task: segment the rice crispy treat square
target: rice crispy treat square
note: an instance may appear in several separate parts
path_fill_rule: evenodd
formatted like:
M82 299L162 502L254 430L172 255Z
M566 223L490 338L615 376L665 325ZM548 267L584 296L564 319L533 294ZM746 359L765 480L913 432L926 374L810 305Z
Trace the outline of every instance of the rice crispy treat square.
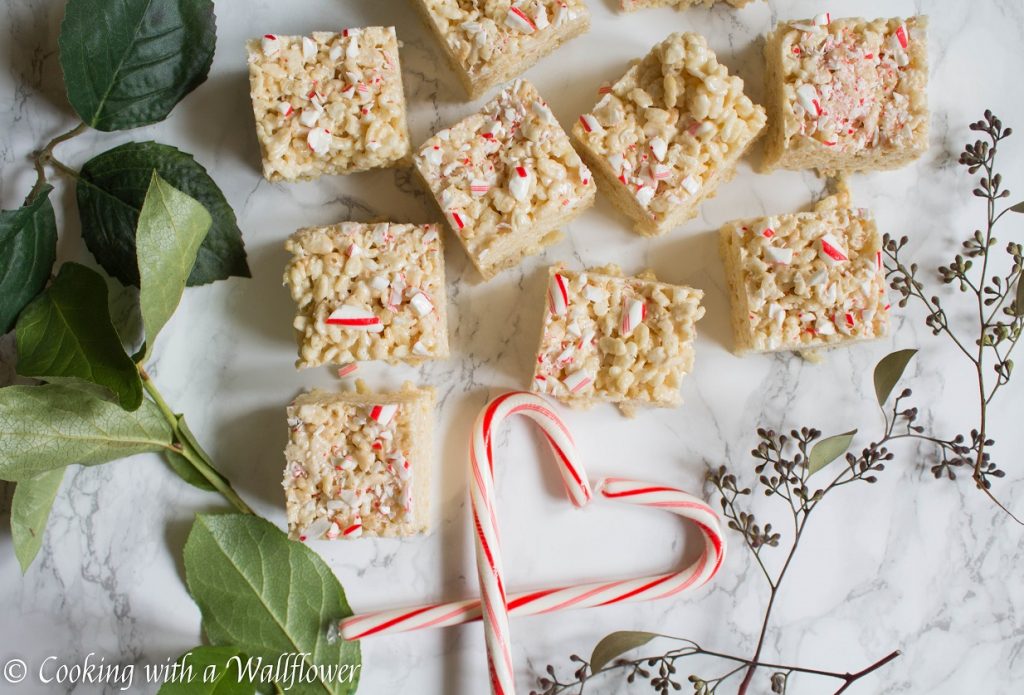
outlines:
M578 272L556 265L550 268L547 301L532 385L533 391L551 395L572 406L585 406L597 401L615 402L629 414L632 407L642 405L673 407L681 404L680 386L683 378L692 368L694 357L695 324L705 313L700 303L704 293L696 289L659 282L650 270L635 277L626 277L617 266L611 265Z
M737 163L765 125L765 111L743 94L743 80L728 74L702 36L692 33L672 34L632 67L606 91L591 112L582 115L571 131L585 160L594 171L603 192L610 197L614 205L635 221L634 231L645 236L661 235L695 216L702 201L714 195L719 185L733 177Z
M282 36L271 34L247 42L251 94L265 178L270 181L290 181L314 179L322 175L344 174L393 165L408 159L410 147L398 52L399 44L393 27L348 28L340 33L315 32L310 36Z
M354 393L330 393L317 390L298 396L287 409L289 431L283 485L285 489L289 536L295 540L350 539L362 536L408 536L428 531L431 466L433 461L432 418L436 392L431 388L419 388L407 383L396 393L369 393L361 382Z
M584 0L436 0L414 0L416 6L443 46L452 67L459 77L471 99L477 99L493 86L506 82L527 70L540 59L564 43L589 29L590 15Z
M298 346L297 369L329 364L347 364L369 360L412 363L449 357L443 248L437 225L346 222L330 226L300 229L291 236L284 246L292 255L283 279L298 307L293 325Z
M461 242L471 260L485 280L562 238L559 229L593 204L596 188L590 173L552 113L531 83L518 79L475 114L429 138L414 155L414 165L442 211L449 227Z
M832 20L826 12L810 20L782 22L768 38L765 49L767 70L769 122L763 166L767 170L816 168L824 174L899 168L921 156L928 148L927 59L927 17L866 20L857 18Z
M806 350L840 345L887 336L890 320L882 255L882 238L868 210L851 207L848 191L842 186L839 192L820 201L813 211L729 222L720 230L720 246L730 290L736 353Z
M701 5L705 7L710 7L717 3L721 3L730 5L736 8L742 8L752 0L621 0L621 9L625 11L632 11L637 9L668 6L675 6L677 9L684 10L694 6Z

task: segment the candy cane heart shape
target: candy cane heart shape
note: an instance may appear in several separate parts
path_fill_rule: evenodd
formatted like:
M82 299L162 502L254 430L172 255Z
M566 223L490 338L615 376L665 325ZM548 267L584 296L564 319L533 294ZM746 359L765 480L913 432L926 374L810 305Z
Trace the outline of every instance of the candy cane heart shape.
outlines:
M572 608L584 608L671 597L700 587L714 576L724 559L725 545L719 518L711 507L696 497L675 488L619 478L605 478L596 485L597 500L664 510L693 522L702 532L705 547L698 560L680 571L632 579L608 581L515 593L506 596L497 532L491 440L493 428L511 414L525 414L540 426L556 458L570 501L583 507L593 496L570 433L547 401L531 393L508 393L492 401L479 416L471 442L471 493L482 598L356 615L341 621L342 636L352 640L377 635L448 626L484 619L493 692L506 695L514 692L508 623L508 617L544 614Z

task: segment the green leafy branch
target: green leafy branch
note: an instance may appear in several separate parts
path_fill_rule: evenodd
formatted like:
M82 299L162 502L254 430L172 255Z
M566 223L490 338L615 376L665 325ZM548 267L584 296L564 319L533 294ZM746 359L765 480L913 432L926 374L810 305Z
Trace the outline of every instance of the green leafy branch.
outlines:
M241 233L230 205L205 169L188 154L156 142L130 142L90 158L79 170L57 158L56 147L90 130L126 130L164 120L177 103L206 79L217 40L212 0L69 0L58 43L68 98L82 122L52 140L31 156L37 179L20 209L0 212L0 334L15 328L19 375L41 380L41 385L0 387L0 479L16 482L11 523L15 553L26 570L39 551L50 511L68 465L96 465L141 453L160 452L173 470L191 485L219 492L239 513L197 517L185 548L186 581L203 617L204 632L211 645L191 649L178 662L205 670L197 677L164 683L161 695L250 695L259 683L280 692L349 695L359 683L360 645L333 637L327 628L351 613L342 588L328 566L309 548L289 540L280 529L253 514L194 436L185 419L168 404L146 368L160 333L176 311L186 287L249 274ZM137 286L144 335L138 349L129 353L109 314L107 279L88 266L65 262L54 274L58 231L51 201L50 170L73 179L84 242L104 271L124 285ZM283 654L301 654L302 682L288 684L272 667Z
M992 481L1006 474L991 460L990 449L995 443L988 431L990 408L997 393L1009 382L1015 366L1011 357L1024 331L1024 294L1022 244L1011 241L1004 247L1009 267L1004 274L997 273L995 253L998 241L994 234L997 224L1007 212L1024 213L1024 202L997 210L997 202L1010 196L996 167L996 156L1001 142L1013 134L991 111L986 111L983 119L971 124L971 130L982 133L985 138L966 145L958 161L972 174L982 173L972 194L986 201L985 230L978 229L962 243L962 251L948 264L936 269L940 280L967 295L974 308L975 319L967 335L952 326L945 306L938 295L928 295L923 282L918 277L919 265L905 259L910 238L904 236L898 240L886 235L884 242L887 276L893 289L901 295L899 302L901 308L914 300L927 310L925 322L934 335L945 335L972 365L976 375L979 416L978 424L969 433L944 440L921 436L913 430L907 435L932 442L939 447L939 457L931 469L936 478L955 480L957 469L969 469L973 481L996 505L1017 522L1024 524L992 493Z
M537 695L555 695L568 692L581 693L592 678L612 672L625 673L626 681L647 680L654 692L664 695L681 689L687 682L695 695L712 695L725 682L739 678L738 694L746 694L758 669L770 669L769 684L773 693L785 693L789 677L795 673L820 676L842 681L835 695L846 691L853 683L895 659L900 653L897 649L858 672L839 672L767 662L761 657L776 602L814 511L836 490L852 483L874 483L894 455L888 448L892 442L918 433L909 409L902 408L902 401L911 395L907 389L896 397L887 411L886 404L916 350L901 350L884 357L873 370L877 403L883 410L883 427L880 436L857 452L850 450L857 430L822 438L820 430L804 427L785 434L763 428L757 429L758 445L753 449L755 485L741 486L738 477L723 466L709 471L708 480L718 496L723 515L730 529L739 534L768 586L769 593L754 653L748 657L707 649L691 639L673 638L684 645L659 655L628 659L616 658L625 652L640 647L659 635L645 632L617 632L603 639L588 662L575 654L569 659L577 665L570 680L560 681L553 666L547 666L547 676L539 678ZM778 503L790 521L786 536L770 522L762 523L748 504L756 488ZM698 655L728 662L727 670L713 678L692 673L684 678L678 670L677 662ZM772 572L767 556L781 551L780 569ZM830 478L820 479L830 467L837 468Z

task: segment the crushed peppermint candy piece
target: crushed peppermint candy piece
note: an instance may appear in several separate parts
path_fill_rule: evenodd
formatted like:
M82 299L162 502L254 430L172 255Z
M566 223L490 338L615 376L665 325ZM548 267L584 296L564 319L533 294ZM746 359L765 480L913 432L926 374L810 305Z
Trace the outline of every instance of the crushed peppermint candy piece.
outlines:
M409 299L410 303L417 315L421 317L428 315L434 310L434 306L428 295L421 290L416 290Z
M819 249L818 256L830 267L849 260L846 252L839 241L832 234L825 234L819 240Z
M656 192L654 187L645 185L639 187L634 195L638 203L643 207L649 206Z
M358 363L352 362L354 363L349 363L342 366L337 370L338 377L343 378L351 375L357 371L359 367Z
M555 274L549 287L548 297L550 312L556 315L565 315L568 307L568 293L567 280L565 276L559 274Z
M509 180L508 187L510 194L518 201L524 201L528 196L532 174L523 166L516 166L512 175Z
M828 277L828 272L826 269L820 268L807 281L809 285L814 286L820 285L824 283Z
M396 452L388 457L388 462L391 469L398 478L402 480L406 480L410 478L412 473L411 463L400 452Z
M575 347L573 344L569 344L556 358L554 363L561 365L571 363L574 357Z
M533 34L537 29L537 27L532 19L520 8L516 6L511 6L507 14L505 22L506 26L527 34Z
M766 238L770 239L775 236L775 232L771 227L767 227L761 231L761 235Z
M894 35L900 47L905 50L909 47L909 41L905 23L902 24L895 30Z
M331 523L324 519L317 519L308 525L304 534L308 539L317 540L322 539L327 532Z
M309 131L307 138L307 143L309 147L315 154L320 155L326 154L330 149L333 139L330 130L323 128L316 128Z
M536 99L532 102L531 107L534 113L541 121L549 124L553 124L557 122L553 114L548 106L544 102L539 99Z
M430 352L429 348L424 344L422 340L418 340L412 345L411 351L414 355L421 356L425 356L431 353Z
M362 308L349 305L343 305L332 312L325 321L328 325L336 325L351 329L373 332L381 332L384 328L380 319L371 311Z
M643 320L646 316L646 305L644 301L636 298L629 298L623 297L623 304L621 326L621 332L624 337L630 335Z
M799 104L808 115L815 117L821 116L823 112L820 105L819 96L817 90L813 85L805 83L796 89L796 95Z
M492 120L481 130L480 134L484 139L492 140L501 138L503 131L503 126L501 120Z
M563 382L566 388L572 393L577 393L593 382L593 380L584 370L578 370L566 376Z
M826 12L825 13L821 13L815 16L813 19L814 24L818 26L826 26L830 24L831 20L830 13Z
M691 195L695 195L700 189L700 184L698 180L690 174L683 179L681 183L684 189Z
M398 404L384 404L382 405L376 405L371 408L370 414L370 418L385 426L391 423L398 411Z
M443 154L439 146L435 145L430 148L422 155L428 164L435 166L440 166L443 160Z
M340 44L336 43L329 50L328 57L329 55L329 60L336 63L340 58L342 54L343 50Z
M285 117L290 117L294 113L294 109L290 103L286 102L278 102L277 109L281 115Z
M480 197L486 194L490 189L490 185L487 181L480 179L473 179L470 184L470 192L475 197Z
M316 57L318 50L317 44L311 37L302 37L302 49L304 62L312 60Z
M362 525L361 521L357 521L351 525L343 531L343 536L347 538L359 538L362 534Z
M593 302L602 302L607 301L609 297L609 293L606 289L588 285L583 292L584 295L587 300Z
M265 56L270 57L278 54L281 49L281 44L280 40L276 35L270 34L265 34L261 40L261 47Z
M534 25L538 30L547 28L550 24L546 10L543 4L538 4L537 10L534 19Z
M299 117L299 121L302 126L309 128L315 127L323 110L315 107L313 108L306 108L302 110Z
M651 176L655 181L668 179L671 174L672 170L669 166L657 163L650 167Z
M789 265L792 261L794 253L792 248L784 248L768 245L765 248L765 256L774 264L785 265Z
M371 288L377 291L382 291L386 289L390 286L390 281L386 276L378 275L372 278L369 284Z
M650 142L650 147L654 156L659 162L663 161L667 153L668 145L665 139L658 137L653 137Z
M451 218L453 223L458 230L461 230L465 228L465 223L461 215L461 212L456 210L452 210L448 213Z
M357 244L353 242L348 245L346 252L349 257L354 257L358 256L362 254L362 250Z
M585 131L589 133L593 132L602 133L604 129L593 115L588 113L581 115L579 119Z
M341 534L341 529L336 523L332 521L325 535L327 539L332 540L338 538ZM338 640L337 624L332 622L328 629L327 638L328 644Z

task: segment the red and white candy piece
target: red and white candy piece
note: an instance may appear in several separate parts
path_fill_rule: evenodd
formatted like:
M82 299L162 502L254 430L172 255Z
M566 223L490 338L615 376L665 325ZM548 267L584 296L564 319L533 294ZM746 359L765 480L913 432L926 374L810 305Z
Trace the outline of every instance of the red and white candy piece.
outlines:
M568 281L566 277L560 274L553 275L549 285L548 294L549 310L554 314L560 316L566 314L568 306Z
M473 179L470 184L470 192L475 197L482 197L490 190L490 186L487 181L480 179Z
M293 115L294 109L292 105L289 102L284 101L277 103L277 110L283 117L287 118Z
M271 57L278 54L281 49L281 42L278 36L271 34L265 34L261 39L261 48L264 55L268 57Z
M354 363L349 363L342 366L337 370L338 377L343 378L347 377L353 374L358 371L359 367L358 363L352 362Z
M793 249L789 248L767 245L764 250L766 256L772 264L788 265L791 263L794 254Z
M815 118L822 115L822 111L817 90L813 85L805 83L796 89L796 96L799 104L807 114Z
M307 134L307 143L310 149L317 155L325 155L330 149L333 139L331 131L325 128L314 128Z
M302 37L302 49L304 61L311 61L316 57L318 50L317 44L311 37Z
M643 300L636 298L631 298L623 297L623 303L621 325L621 334L628 337L644 319L646 316L646 305Z
M456 230L463 230L466 225L462 215L462 212L458 210L450 210L448 213Z
M515 166L509 180L508 185L509 191L513 198L519 201L523 201L528 197L532 175L530 171L524 166Z
M818 256L830 267L849 260L848 256L841 243L831 234L824 234L818 241Z
M659 162L663 161L667 154L668 144L662 137L653 137L650 142L650 147L653 155Z
M580 116L579 120L586 132L590 133L594 132L601 133L604 129L592 114L587 113Z
M335 325L354 330L364 330L370 332L383 332L383 325L380 319L370 310L349 305L343 305L332 312L324 322L329 325Z
M391 423L398 411L399 404L383 404L372 406L370 413L370 418L382 425L386 426Z
M691 175L687 175L681 182L682 187L691 195L695 195L700 189L700 182L696 178Z
M538 29L533 20L520 8L516 6L511 6L506 16L505 25L526 34L532 34Z
M577 393L593 382L593 378L588 373L581 369L567 375L563 381L563 383L570 393Z

